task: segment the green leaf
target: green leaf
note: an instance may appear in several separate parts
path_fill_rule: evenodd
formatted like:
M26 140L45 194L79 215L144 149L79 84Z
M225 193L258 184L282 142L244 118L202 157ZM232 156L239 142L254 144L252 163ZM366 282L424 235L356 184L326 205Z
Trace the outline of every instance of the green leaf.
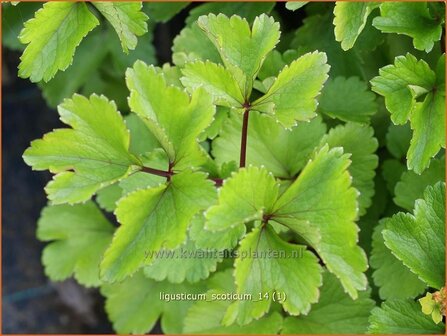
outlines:
M173 54L172 56L174 65L183 66L189 62L200 60L204 61L208 60L215 63L221 63L221 59L218 52L212 42L208 38L206 34L200 29L196 22L189 27L185 27L174 39L172 48Z
M382 234L382 230L385 228L384 223L382 223L376 227L373 234L372 249L370 260L371 266L374 270L373 274L374 284L379 287L379 292L380 298L384 300L386 299L395 298L402 299L415 297L424 292L426 285L399 260L391 252L385 245Z
M239 239L245 235L246 229L246 225L238 225L234 227L219 231L217 235L215 231L209 231L205 229L205 218L202 216L196 216L192 221L189 233L191 238L195 241L197 247L203 249L208 249L218 251L222 251L228 249L233 249L238 243Z
M15 50L22 50L26 47L20 43L18 37L23 26L23 22L28 20L32 18L37 10L42 7L42 3L28 2L22 2L14 5L12 2L10 4L6 3L2 3L2 45L10 49Z
M235 263L235 276L238 294L252 294L252 300L240 300L233 303L226 312L223 323L230 326L236 319L239 324L246 324L261 317L268 311L272 301L274 291L285 295L286 299L280 302L285 310L292 315L305 314L309 312L311 304L317 302L319 294L318 289L322 283L321 268L315 255L307 250L301 245L294 245L283 241L267 223L267 226L256 228L242 240L238 253L238 258ZM262 296L267 292L268 298L259 298L260 292ZM272 255L276 252L276 257Z
M385 33L395 33L407 35L413 38L413 44L416 49L428 52L432 50L434 43L441 39L443 19L437 19L432 17L430 13L426 2L414 2L410 3L394 2L385 2L380 5L380 17L376 17L373 21L373 26Z
M380 5L378 3L362 2L336 2L334 10L334 27L335 39L339 42L341 42L341 46L343 50L348 50L352 48L361 32L362 32L366 24L368 17L373 9L374 9Z
M322 140L322 144L327 143L331 148L336 147L343 147L344 153L351 153L351 159L352 163L349 167L349 172L352 177L352 186L360 192L358 199L359 209L359 216L365 214L367 208L371 205L374 192L374 182L375 170L378 165L378 158L375 153L378 147L378 142L374 135L372 127L354 123L346 123L348 124L338 126L330 130L328 134Z
M43 79L46 82L53 78L58 70L65 70L72 62L75 50L85 36L100 23L96 18L88 9L86 4L81 2L49 2L44 4L42 8L36 12L33 18L24 23L24 27L19 36L20 42L28 45L20 58L21 62L19 66L19 76L23 78L29 78L33 82L38 82Z
M197 21L199 26L206 34L218 51L227 69L232 73L235 78L240 78L242 72L245 77L239 84L245 99L249 98L254 80L266 56L278 43L280 34L279 29L279 24L275 22L272 18L262 14L255 19L251 29L248 21L238 16L233 16L230 18L222 14L217 15L211 14L207 16L201 16Z
M106 284L101 287L101 292L106 298L106 302L105 306L108 316L117 332L123 334L142 334L150 332L159 318L161 316L161 326L164 332L168 334L178 334L182 332L183 322L183 317L193 302L192 300L183 300L167 301L162 299L162 295L168 294L182 296L190 295L196 297L207 289L203 282L192 285L186 284L171 284L167 282L157 282L147 278L140 271L133 276L122 282L113 284Z
M417 200L415 206L414 215L402 213L398 213L389 219L385 220L385 229L383 233L385 244L393 253L393 254L430 286L439 289L444 286L445 278L445 182L439 182L434 187L428 186L424 193L424 199Z
M202 86L213 98L214 103L218 105L230 107L241 107L244 102L244 98L236 80L233 76L231 72L226 69L221 65L209 62L199 62L187 63L183 69L181 70L184 76L181 79L183 85L191 92Z
M315 52L306 54L294 61L289 66L285 66L264 96L255 101L252 105L253 110L275 115L276 119L285 127L290 128L296 124L296 121L303 121L308 120L314 117L317 106L316 96L320 93L324 83L328 77L329 65L327 65L327 59L325 54L320 52Z
M78 91L91 80L91 74L98 70L98 69L103 62L109 50L104 47L103 41L108 36L101 32L97 33L93 32L83 40L77 49L72 62L71 66L62 72L58 72L52 80L48 82L40 82L39 85L42 90L43 95L48 105L55 107L62 102L65 98L71 96ZM98 89L96 93L102 93Z
M148 17L141 11L142 7L142 2L93 2L93 4L108 21L112 25L119 37L124 52L128 53L129 49L133 51L136 47L138 41L137 37L147 33L148 29L147 24Z
M334 79L329 79L326 83L319 98L318 111L333 118L337 118L344 121L349 121L367 123L370 121L371 116L377 113L378 109L374 93L370 92L365 82L355 77L346 78L342 77L337 77ZM343 4L356 4L347 2Z
M387 159L383 161L381 168L382 170L382 177L384 178L388 190L391 195L394 195L395 186L399 181L401 177L404 172L408 172L404 164L396 159Z
M285 5L286 9L293 11L295 11L301 8L307 4L309 2L307 1L287 1Z
M401 300L396 299L385 301L380 308L374 308L371 316L369 320L370 324L368 331L368 333L377 334L443 334L445 326L443 325L436 325L429 316L423 314L418 304L411 300Z
M409 211L413 209L416 200L422 198L425 188L429 185L433 185L440 181L445 181L445 157L432 160L430 167L425 170L421 175L417 175L414 171L405 171L402 175L399 182L398 181L395 187L395 195L394 202L399 206Z
M307 316L291 317L287 317L284 321L284 325L281 334L364 334L368 325L368 318L372 309L375 305L374 301L369 298L370 294L369 290L360 293L358 299L354 300L347 295L338 281L336 277L327 272L323 272L323 285L321 288L319 301L313 305L311 311Z
M129 153L129 135L123 120L114 103L101 96L92 95L89 99L79 95L75 95L70 99L65 100L58 110L62 121L73 129L59 129L47 134L41 139L33 141L23 156L26 163L36 170L49 170L57 175L46 187L48 197L54 204L65 203L76 203L88 200L96 191L113 183L127 176L139 168L140 161Z
M195 214L208 207L215 197L215 189L213 183L206 179L206 174L186 171L175 175L168 184L138 190L129 194L118 202L115 213L121 225L114 236L112 243L107 251L101 264L101 275L103 279L110 282L122 280L136 271L141 267L150 264L155 259L155 254L163 248L174 249L185 241L187 228Z
M144 2L143 5L143 10L149 17L157 22L161 22L165 23L169 21L191 3L189 2L168 2L164 3Z
M113 212L115 210L117 201L122 197L123 189L119 186L119 182L114 184L110 185L102 189L97 192L96 201L101 208L109 212Z
M357 192L351 185L351 177L347 171L350 164L349 155L343 153L342 148L334 148L330 150L327 145L317 152L314 157L303 170L297 179L280 197L276 203L273 213L273 220L288 227L303 237L319 254L329 271L337 276L345 289L353 299L357 298L357 290L364 290L366 286L366 278L363 272L367 269L366 256L362 249L357 245L358 237L358 229L355 223L358 213Z
M205 228L209 230L219 231L238 226L253 220L262 220L263 215L270 213L279 193L279 186L272 174L268 172L265 168L251 167L241 169L230 178L224 181L223 187L219 190L218 203L207 210L205 214L206 220Z
M411 135L411 129L408 124L402 125L397 125L391 124L388 128L386 135L386 146L388 150L395 158L400 159L404 157L408 150L410 145Z
M105 250L112 240L114 228L102 214L94 203L90 201L84 204L72 206L67 205L49 206L45 207L38 222L37 236L40 241L52 242L43 249L42 263L45 267L45 273L54 281L64 280L73 275L77 281L86 286L97 286L101 283L99 277L99 264Z
M162 250L156 255L152 264L144 268L144 274L148 277L158 281L162 281L166 279L172 283L180 283L186 281L193 283L208 278L211 272L215 272L217 263L222 261L222 257L218 254L216 250L202 250L197 248L195 242L187 238L186 242L174 250Z
M249 122L247 143L246 162L256 166L265 166L268 171L272 172L275 176L286 179L293 179L304 166L326 131L326 126L319 117L313 119L309 122L300 123L295 127L290 130L286 130L271 117L265 114L261 114L254 111L250 113ZM222 164L226 162L234 161L238 162L240 154L240 144L242 125L242 116L233 113L224 125L218 137L212 142L212 153L215 158L217 163Z
M129 104L132 110L140 116L160 143L167 154L170 161L175 168L179 170L200 165L205 161L206 157L198 142L197 138L212 121L215 109L211 101L211 97L202 89L195 90L191 97L181 89L172 85L168 86L162 73L158 73L153 66L148 66L142 62L137 61L134 66L126 72L126 79L130 92Z
M190 10L189 15L186 20L186 24L189 25L196 21L199 17L203 15L207 15L212 13L217 15L219 14L223 14L229 17L233 15L237 15L245 19L251 23L256 19L256 17L262 14L266 14L271 12L275 5L275 2L255 2L257 3L249 2L211 2L207 3L204 3Z
M396 57L394 65L385 66L378 71L380 75L371 80L372 90L384 96L386 107L390 111L393 124L405 124L409 119L413 133L407 156L407 167L419 174L429 166L430 159L437 154L441 147L445 148L445 94L443 88L444 71L437 71L437 76L425 61L416 59L412 54ZM446 61L444 56L439 59L439 65Z

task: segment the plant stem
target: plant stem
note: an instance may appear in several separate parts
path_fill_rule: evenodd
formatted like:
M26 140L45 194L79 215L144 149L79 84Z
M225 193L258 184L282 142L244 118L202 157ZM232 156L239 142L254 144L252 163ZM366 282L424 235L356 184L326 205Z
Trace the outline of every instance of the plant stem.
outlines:
M146 173L148 173L159 176L165 177L169 179L173 174L173 172L166 171L152 168L148 167L142 167L142 171Z
M243 117L243 121L241 138L240 159L240 168L245 167L246 163L246 150L247 144L248 128L250 105L247 101L244 105L245 111Z

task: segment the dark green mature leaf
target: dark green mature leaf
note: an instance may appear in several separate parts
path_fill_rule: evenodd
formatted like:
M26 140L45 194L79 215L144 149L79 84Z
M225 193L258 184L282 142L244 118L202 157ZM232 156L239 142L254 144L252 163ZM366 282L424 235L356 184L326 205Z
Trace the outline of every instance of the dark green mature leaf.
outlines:
M420 305L412 300L395 299L385 301L380 308L373 309L372 314L369 320L370 325L367 332L374 334L443 334L445 326L443 324L437 325L434 323L430 316L424 315L421 310Z
M385 244L393 253L402 262L421 279L431 287L438 289L444 286L445 280L445 182L439 182L434 187L428 186L424 193L424 199L417 200L415 206L414 215L402 213L398 213L389 219L385 220L385 229L383 233Z
M143 11L152 19L156 21L165 23L172 19L176 15L191 3L188 2L143 2Z
M372 309L375 305L374 301L369 298L370 290L361 292L358 299L354 300L346 294L335 276L327 272L323 273L323 284L321 288L319 301L313 305L309 314L305 316L293 317L287 317L284 321L284 325L281 334L364 334L368 325L368 318Z

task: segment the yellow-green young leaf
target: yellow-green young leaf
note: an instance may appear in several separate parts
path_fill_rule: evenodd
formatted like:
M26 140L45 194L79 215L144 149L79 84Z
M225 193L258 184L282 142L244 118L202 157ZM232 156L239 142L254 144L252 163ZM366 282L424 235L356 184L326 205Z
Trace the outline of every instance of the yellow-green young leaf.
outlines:
M366 24L368 17L373 9L379 6L379 3L369 2L336 2L334 10L334 20L333 22L335 27L334 31L336 40L341 43L342 49L346 51L352 48L361 32L362 32Z
M247 143L246 162L256 166L264 166L277 177L285 179L294 179L297 174L305 165L316 146L318 146L322 137L326 132L326 126L322 121L320 117L315 118L309 122L300 123L295 127L290 130L285 130L280 124L276 123L272 116L250 111ZM238 162L240 154L240 144L242 125L242 116L235 114L231 114L229 119L225 123L218 137L212 142L212 153L218 163L221 164L232 161Z
M262 220L263 214L270 213L279 193L279 185L275 180L274 176L264 168L249 166L250 167L240 169L239 172L233 174L229 179L225 180L223 185L219 191L218 203L207 210L205 214L206 220L205 229L216 231L224 230L235 227L253 220Z
M184 243L174 250L161 250L156 253L152 264L144 268L144 274L148 277L158 281L167 280L172 283L180 283L186 281L193 283L208 278L210 274L216 270L217 263L222 261L222 256L218 254L215 249L209 250L202 250L196 247L195 241L188 238Z
M405 124L409 119L413 134L407 156L407 165L410 170L414 170L417 174L421 174L429 165L431 158L437 154L441 147L445 148L445 76L445 54L439 59L436 74L425 61L416 59L412 54L396 57L394 65L385 66L378 71L380 75L371 80L372 90L385 97L386 108L390 111L392 121L396 124Z
M218 105L236 108L240 108L244 102L243 94L240 89L236 80L231 72L226 69L221 65L207 61L207 62L198 61L196 62L187 63L183 69L181 70L184 76L181 79L183 85L192 92L199 87L203 87L213 98L213 102Z
M370 91L366 83L356 77L336 77L334 80L330 79L326 82L319 98L318 112L322 113L331 117L346 121L351 121L355 122L368 123L372 115L376 114L378 110L375 94ZM354 4L349 2L342 2L345 4Z
M370 299L370 291L364 291L359 293L359 298L354 300L346 294L336 277L328 272L323 272L323 284L320 290L320 296L318 302L313 305L310 312L307 316L287 317L284 321L282 334L364 334L368 326L368 318L372 309L376 305L374 301Z
M334 273L341 282L345 290L354 300L358 296L357 291L366 289L367 280L363 273L367 268L366 256L363 250L357 245L358 239L358 228L355 223L358 213L357 190L352 187L348 168L350 164L349 154L343 154L343 149L338 147L331 149L325 144L303 170L297 179L280 197L276 203L272 215L273 220L290 228L303 237L317 252L330 272Z
M407 35L413 38L413 44L416 49L423 50L430 53L435 43L441 39L443 18L440 20L432 17L429 11L428 2L413 2L409 3L399 2L385 2L380 5L380 11L381 15L373 19L373 26L385 33L395 33Z
M179 170L199 166L206 160L206 156L197 139L204 129L212 123L215 110L211 97L201 88L194 91L191 97L184 91L177 87L166 84L163 73L158 73L155 68L137 60L132 69L128 69L126 73L126 79L130 92L129 104L132 110L140 116L160 143L167 154L172 166Z
M263 14L256 18L251 28L247 20L235 15L230 18L222 14L217 15L211 14L207 16L202 16L197 20L199 26L206 34L218 51L225 65L235 78L240 78L241 70L245 78L238 83L245 99L249 98L252 90L253 82L266 56L276 45L279 41L280 32L279 25L274 19Z
M141 11L142 7L142 2L93 2L93 4L108 21L112 25L119 37L124 52L128 53L129 49L133 51L136 47L138 42L137 37L147 33L148 29L147 24L148 17Z
M315 255L305 250L305 246L291 244L283 241L267 223L266 226L256 228L242 240L235 264L235 277L238 294L248 294L252 296L252 300L238 300L229 307L223 321L226 326L236 322L243 325L261 317L267 313L272 302L275 291L285 298L279 302L290 315L308 314L311 304L318 301L319 293L318 289L322 282L321 268Z
M204 216L199 215L194 218L191 224L190 230L189 232L192 239L194 240L197 247L203 249L207 249L217 251L230 250L234 248L238 243L239 239L245 235L246 231L246 225L238 225L232 228L221 230L217 233L214 231L209 231L205 229L205 220Z
M420 305L412 300L394 299L385 301L380 308L378 307L374 308L369 319L369 324L368 333L375 334L444 334L445 330L445 325L442 323L436 326L431 317L423 314Z
M53 78L58 70L65 70L72 62L75 50L85 36L100 23L96 18L88 9L86 4L82 2L46 2L41 9L36 12L34 17L25 23L19 37L21 43L28 44L21 58L21 62L19 65L19 76L23 78L29 78L33 82L38 82L43 79L46 82Z
M184 320L184 327L183 332L187 334L245 334L277 334L281 328L282 324L282 317L278 312L274 312L258 320L256 320L246 325L241 326L237 324L233 324L229 326L222 325L222 320L225 313L231 303L236 300L222 298L227 297L229 293L235 293L235 287L231 268L222 272L216 273L208 282L208 287L211 288L206 294L207 301L199 301L195 303L190 307Z
M307 1L288 1L285 6L288 10L295 11L301 8L307 4L309 2Z
M424 193L424 198L416 201L414 215L406 213L399 213L390 218L385 221L385 229L382 233L384 238L385 244L399 260L400 260L413 272L429 286L438 289L444 286L445 280L445 182L438 182L434 187L428 186Z
M315 116L315 111L317 107L317 103L316 99L328 77L327 73L330 67L327 63L327 59L325 53L317 52L313 52L304 55L283 68L265 95L255 101L252 105L252 109L258 111L266 113L273 114L280 123L285 127L290 128L295 125L297 121L302 121L309 120Z
M384 224L382 223L374 229L372 244L372 251L370 261L371 266L374 270L373 275L374 282L377 287L379 287L379 294L382 300L393 298L412 298L417 296L425 291L426 285L415 274L398 259L397 259L385 245L382 233L383 228L384 230Z
M352 177L352 186L358 190L360 194L358 198L359 208L359 216L365 214L366 210L371 205L374 192L374 182L375 170L378 165L378 158L375 154L378 147L378 142L374 135L374 128L355 123L346 123L348 124L338 126L332 129L321 141L323 144L326 143L331 147L343 147L344 153L350 153L352 162L349 168L349 172Z
M138 169L141 164L139 160L129 153L129 134L121 115L117 110L115 104L102 96L92 95L89 99L79 95L75 95L70 99L66 99L58 108L61 120L66 124L72 127L72 129L59 129L47 134L41 139L33 141L30 146L24 153L23 157L26 163L36 170L47 170L58 175L46 187L49 199L54 203L76 203L88 200L96 191L117 181L127 176Z
M121 282L113 284L104 284L101 288L101 292L106 298L105 308L109 318L116 332L122 334L144 334L150 332L159 318L161 317L161 326L164 333L169 334L181 334L183 326L183 318L189 308L197 299L199 294L204 293L206 289L205 283L201 282L194 284L171 284L167 281L159 282L146 278L141 271ZM165 295L178 295L181 299L170 301L163 299ZM190 300L186 299L189 294Z
M186 171L173 176L170 183L132 192L118 202L115 213L121 225L118 229L110 246L106 252L101 265L101 277L108 282L119 281L134 273L141 267L150 264L155 258L155 254L163 248L170 249L175 248L185 241L187 228L195 214L206 208L213 202L215 195L215 189L213 183L207 179L204 173Z
M402 175L399 182L398 181L395 187L395 195L394 202L399 206L409 211L414 209L415 200L422 198L425 188L429 185L433 185L440 181L445 181L445 170L446 172L445 158L441 157L440 159L433 159L429 167L422 174L418 175L412 171L405 171Z
M60 281L74 275L77 281L86 286L96 286L100 285L99 272L99 264L105 250L112 240L114 228L102 214L93 202L90 201L84 204L72 206L67 205L49 206L43 209L41 216L38 222L37 236L40 241L52 242L43 249L42 263L45 267L45 272L53 281Z

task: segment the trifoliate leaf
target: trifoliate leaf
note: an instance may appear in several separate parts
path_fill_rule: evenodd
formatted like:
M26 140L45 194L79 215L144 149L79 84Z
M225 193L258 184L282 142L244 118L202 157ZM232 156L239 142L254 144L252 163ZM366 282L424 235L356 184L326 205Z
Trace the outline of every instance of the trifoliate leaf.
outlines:
M197 141L198 137L211 122L215 111L211 101L211 97L202 89L195 90L190 98L186 92L175 86L167 86L163 74L159 74L153 66L148 66L142 62L137 61L132 69L128 69L126 73L127 84L131 92L129 102L131 109L141 117L166 152L173 167L179 170L200 165L205 160L205 156Z
M190 235L195 242L197 247L203 249L209 249L217 251L222 251L228 249L233 249L237 244L239 240L245 234L246 230L246 225L238 225L232 228L228 228L224 230L220 230L217 234L215 231L209 231L205 229L205 218L202 216L196 216L193 220L191 224L190 231Z
M410 146L411 134L411 129L408 124L402 125L397 125L391 124L388 128L386 135L386 146L388 150L395 158L399 159L404 158Z
M308 120L315 116L315 112L317 105L316 97L320 92L324 83L328 77L329 65L327 65L327 59L325 53L316 52L306 54L294 61L289 66L285 66L265 95L257 100L252 105L253 110L273 114L280 123L285 127L290 128L296 124L296 121L301 121Z
M184 77L181 78L182 84L192 92L199 87L203 87L213 98L214 103L218 105L230 107L241 107L244 102L244 98L236 80L233 77L232 73L226 69L221 65L209 62L203 62L199 61L192 63L187 63L182 70Z
M84 204L72 206L66 205L48 206L43 210L38 223L37 236L39 240L52 242L44 248L42 259L45 269L45 273L54 281L64 280L74 274L77 281L86 286L97 286L101 283L99 277L99 264L105 250L112 240L114 228L102 214L93 202L90 201Z
M412 54L396 57L394 65L385 66L379 70L380 76L371 79L372 90L384 96L386 107L390 111L392 121L396 124L405 124L409 119L413 134L407 156L407 167L419 174L429 166L430 159L437 154L441 147L445 147L445 94L443 89L444 71L434 72L425 61L416 59ZM442 65L446 57L441 57L439 61Z
M380 5L378 3L370 2L336 2L334 10L334 20L333 22L335 27L334 31L336 40L341 43L342 50L348 50L352 48L358 37L365 27L368 17L373 9L374 9Z
M239 85L245 99L249 98L254 80L266 56L275 46L278 43L280 34L279 28L279 24L270 17L263 14L255 18L251 30L248 21L238 16L233 16L230 18L222 14L217 15L211 14L207 16L201 16L197 21L199 26L206 34L215 46L219 53L227 69L232 73L235 78L240 78L241 71L246 78L239 83Z
M150 332L159 318L161 316L161 326L164 332L168 334L178 334L182 332L183 324L183 318L194 300L187 300L187 296L198 298L198 296L206 290L205 284L201 282L192 285L188 284L171 284L167 281L159 282L146 278L140 271L133 276L122 282L113 284L106 284L101 287L101 292L106 298L106 311L115 329L118 333L127 334L131 333L138 334L142 334ZM163 299L163 295L175 296L178 295L179 300L167 301Z
M412 298L417 296L425 290L426 286L415 274L398 259L397 259L385 245L382 233L383 228L384 230L384 223L382 223L376 227L373 234L372 249L370 260L371 267L374 269L373 277L375 285L379 287L379 294L382 299L399 298L399 299Z
M441 158L432 160L430 167L425 170L421 175L417 175L414 171L405 171L402 175L399 182L395 185L395 195L394 202L399 206L409 211L413 210L416 199L423 198L425 188L429 185L433 185L440 181L445 181L445 157Z
M285 310L292 315L307 314L310 309L310 305L318 301L319 293L318 289L322 281L321 268L315 255L305 250L305 246L291 244L283 241L268 224L264 227L259 227L255 229L242 240L238 253L238 258L235 263L235 277L238 294L252 294L252 300L240 300L233 303L228 309L224 318L224 324L229 325L236 321L240 324L246 324L263 316L269 309L275 291L287 297L280 302Z
M377 307L373 309L372 314L369 320L370 326L369 324L368 333L377 334L443 334L445 326L443 325L436 325L429 316L424 315L421 310L419 304L411 300L395 299L386 301L382 304L381 308Z
M333 118L337 118L344 121L351 121L364 123L368 123L371 116L377 112L378 108L376 101L376 97L367 87L366 83L355 77L346 78L342 77L337 77L334 79L329 79L326 83L319 98L318 111ZM356 4L347 2L344 4Z
M434 187L428 186L424 193L424 199L417 200L415 206L414 215L411 214L399 213L390 218L385 221L385 229L383 233L385 244L393 253L394 255L431 287L438 289L444 286L445 278L445 182L439 182Z
M374 193L374 182L375 170L378 164L378 158L375 154L378 147L378 142L374 136L374 132L372 127L354 123L348 123L334 128L322 139L322 144L327 143L331 147L343 147L343 152L351 154L351 159L352 163L349 167L349 172L352 177L352 186L360 192L358 199L359 209L359 215L363 215L371 204Z
M186 281L194 283L207 278L211 272L215 272L217 263L222 261L222 257L218 254L216 250L204 250L197 248L194 240L188 239L185 243L173 250L161 250L156 253L152 264L144 268L144 274L148 277L158 281L167 280L172 283L180 283Z
M357 298L357 290L364 290L366 286L366 278L363 272L367 269L366 257L362 249L357 245L358 237L358 229L354 222L357 218L357 192L351 185L351 177L348 172L350 162L348 154L343 154L342 148L334 148L330 150L327 145L316 153L314 158L307 165L300 174L296 181L281 195L274 208L273 215L273 220L286 226L298 233L313 246L322 259L329 271L335 274L341 282L344 288L352 298Z
M430 53L435 43L441 39L442 29L441 24L443 20L433 18L430 13L426 2L414 2L410 3L396 2L385 2L380 5L380 11L381 15L373 20L373 26L385 33L395 33L407 35L413 38L413 44L416 49L423 50Z
M221 63L221 58L213 43L209 40L207 36L199 27L196 22L189 27L185 27L174 40L172 49L173 53L173 63L178 66L183 66L189 62L200 60L204 61L208 60L215 63Z
M271 116L250 111L247 144L246 163L258 166L264 166L276 176L285 179L294 179L297 174L304 166L326 131L326 126L319 117L313 119L309 122L300 123L295 127L290 130L286 130L279 124L275 122ZM213 155L219 164L232 161L239 162L241 133L242 127L242 116L233 114L225 124L219 136L213 141L212 150Z
M141 11L142 7L142 2L93 2L93 4L108 21L112 25L119 37L124 52L128 53L129 49L133 51L136 47L138 41L137 37L147 33L148 29L147 24L148 17Z
M364 334L368 325L368 318L375 304L369 297L370 291L361 292L358 299L354 300L346 294L336 277L327 272L323 272L323 286L321 287L319 301L313 305L311 311L307 316L292 317L288 317L284 320L284 324L281 334L340 334L344 333L355 334Z
M123 120L114 103L101 96L92 95L89 99L79 95L75 95L70 99L65 100L58 110L62 121L73 129L59 129L47 134L41 139L33 141L23 156L25 162L36 170L49 170L53 173L58 173L53 180L46 187L48 197L54 204L65 203L76 203L88 200L96 191L121 179L138 169L142 163L128 151L129 145L129 135Z
M88 9L86 4L81 2L46 2L41 9L36 12L33 18L24 23L24 27L19 36L20 42L28 45L20 58L21 62L19 66L19 76L23 78L29 78L33 82L38 82L43 79L46 82L53 78L58 70L65 70L72 62L75 50L85 36L100 23Z
M249 23L253 22L257 16L271 12L276 3L272 2L210 2L208 3L204 3L194 8L192 8L187 19L186 20L186 24L189 25L197 20L201 15L207 15L212 13L217 15L221 13L229 17L233 15L237 15L241 17L246 19Z
M115 213L121 225L118 229L110 246L104 256L101 266L101 275L105 281L120 281L133 273L143 266L148 265L155 259L155 253L163 248L171 249L175 248L185 241L186 237L187 226L196 213L208 207L215 197L215 189L213 183L206 179L206 174L187 171L174 175L169 184L138 190L129 194L118 202Z
M219 231L238 226L253 220L262 220L263 215L271 212L274 203L278 197L279 189L279 185L275 180L274 176L268 172L265 168L251 167L241 169L229 179L225 180L224 184L219 191L218 203L207 210L205 214L206 220L205 228L209 230Z

